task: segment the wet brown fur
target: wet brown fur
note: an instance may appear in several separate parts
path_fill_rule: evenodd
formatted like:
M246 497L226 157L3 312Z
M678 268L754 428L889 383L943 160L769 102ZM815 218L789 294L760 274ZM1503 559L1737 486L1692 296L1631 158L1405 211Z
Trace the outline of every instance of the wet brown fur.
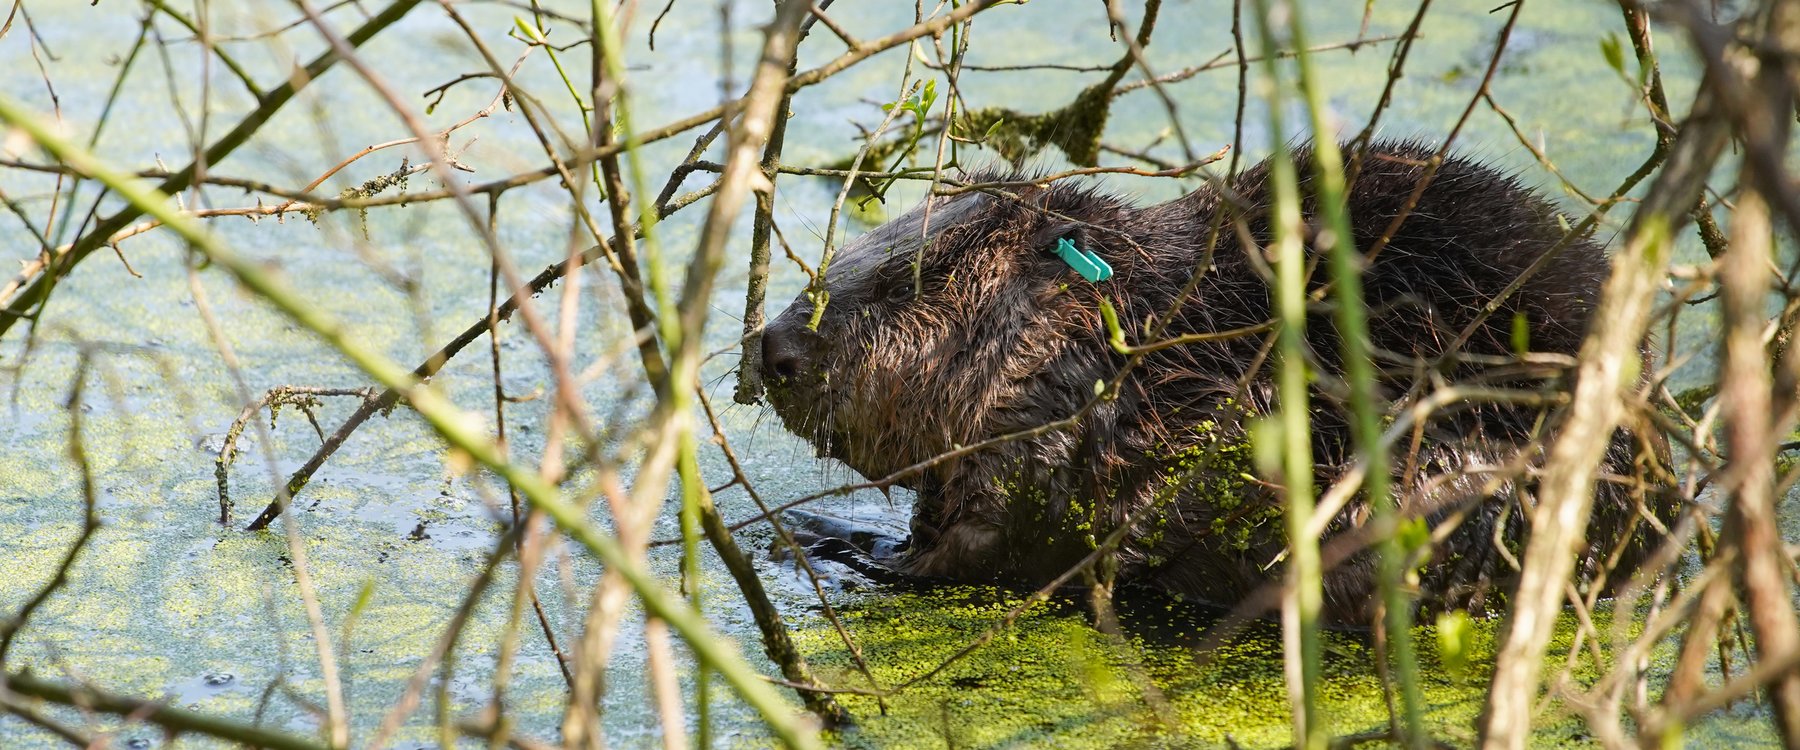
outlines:
M1272 317L1267 262L1260 256L1270 237L1268 163L1248 169L1229 186L1237 205L1211 187L1147 208L1071 183L932 199L928 221L923 206L846 246L826 275L830 297L816 333L805 329L814 307L803 295L768 327L765 362L777 382L770 400L788 428L866 476L878 478L958 447L1074 414L1127 360L1107 346L1099 300L1110 297L1130 342L1140 343L1204 260L1218 226L1209 268L1163 335L1224 331L1260 324ZM1265 335L1165 349L1146 358L1111 401L1100 404L1076 428L1003 444L938 466L900 483L918 492L909 549L896 565L907 572L968 580L1041 583L1065 571L1135 511L1172 493L1118 550L1118 577L1227 606L1280 577L1284 541L1280 494L1269 482L1247 478L1249 422L1274 410L1274 365L1261 363ZM1514 179L1468 159L1450 158L1364 279L1384 398L1400 399L1487 301L1562 237L1553 206ZM1556 416L1519 405L1466 404L1428 422L1415 455L1405 443L1397 448L1395 484L1407 513L1446 527L1419 579L1423 607L1492 609L1502 603L1511 571L1495 543L1516 551L1526 530L1518 502L1532 483L1495 479L1504 468L1531 468ZM1532 352L1575 355L1609 268L1602 248L1585 238L1572 243L1481 326L1462 351L1472 355L1511 356L1514 315L1524 316ZM1356 246L1367 250L1400 212L1434 150L1412 143L1375 143L1348 198ZM1655 540L1639 512L1657 493L1628 481L1601 482L1579 572L1591 578L1616 554L1615 583L1648 554ZM1321 380L1312 393L1316 484L1335 480L1353 457L1346 410L1338 399L1339 341L1327 307L1311 312L1307 340ZM1326 577L1327 617L1342 623L1366 622L1373 596L1373 554L1354 545ZM1560 371L1450 362L1439 370L1445 380L1530 389L1560 384ZM1665 450L1620 430L1607 455L1602 474L1629 480ZM1114 278L1087 284L1047 249L1064 235L1109 261ZM1326 541L1350 539L1368 515L1359 497L1333 519ZM1303 176L1304 214L1313 223L1312 199ZM1329 276L1322 262L1311 281L1315 289ZM915 261L924 284L912 288Z

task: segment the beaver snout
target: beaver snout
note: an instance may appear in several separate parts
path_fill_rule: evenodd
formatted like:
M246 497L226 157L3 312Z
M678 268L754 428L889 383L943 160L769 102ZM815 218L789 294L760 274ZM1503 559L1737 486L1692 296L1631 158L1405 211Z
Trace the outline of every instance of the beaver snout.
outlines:
M762 337L762 367L765 378L792 380L807 368L811 348L808 344L808 339L817 335L802 326L794 325L787 320L789 316L783 315L767 326Z

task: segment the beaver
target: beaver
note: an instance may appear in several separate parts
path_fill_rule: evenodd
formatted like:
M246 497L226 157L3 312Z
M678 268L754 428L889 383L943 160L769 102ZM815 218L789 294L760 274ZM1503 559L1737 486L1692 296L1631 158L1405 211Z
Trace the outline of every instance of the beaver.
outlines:
M761 343L769 403L788 429L864 476L879 479L963 446L981 446L897 481L915 492L910 541L880 564L910 576L1039 586L1082 562L1111 531L1138 515L1108 563L1119 583L1140 583L1226 607L1280 579L1286 540L1280 486L1255 474L1250 426L1279 405L1268 345L1272 334L1270 162L1159 205L1140 206L1088 184L976 175L1017 187L939 195L847 244L824 272L823 294L803 294L766 326ZM1408 216L1367 263L1363 282L1380 399L1387 403L1419 396L1422 381L1539 390L1563 387L1610 266L1603 248L1587 237L1568 241L1554 205L1511 176L1467 157L1449 156L1407 212L1436 149L1417 142L1377 142L1366 149L1346 199L1356 248L1373 249L1403 211ZM1395 450L1393 486L1404 515L1430 524L1430 564L1417 571L1417 607L1485 612L1503 606L1527 520L1522 510L1553 414L1527 400L1462 402L1433 415ZM1667 453L1654 439L1620 429L1607 451L1579 572L1620 581L1655 549L1658 523L1672 512L1638 465ZM1336 481L1355 460L1337 330L1324 295L1314 295L1306 329L1316 487ZM1374 605L1374 555L1366 541L1341 554L1325 575L1325 617L1338 624L1368 624ZM1245 332L1151 351L1074 424L990 444L983 441L1075 416L1130 359L1110 346L1102 299L1113 307L1128 342L1200 333ZM1063 239L1109 264L1112 277L1089 283L1055 252ZM1369 519L1368 505L1356 497L1332 518L1324 542L1348 538ZM1553 247L1559 252L1482 321L1481 309ZM1312 177L1301 177L1303 214L1316 230ZM1307 282L1316 293L1329 281L1321 263ZM1452 356L1451 344L1470 326L1473 332ZM1295 163L1309 164L1309 146L1300 145Z

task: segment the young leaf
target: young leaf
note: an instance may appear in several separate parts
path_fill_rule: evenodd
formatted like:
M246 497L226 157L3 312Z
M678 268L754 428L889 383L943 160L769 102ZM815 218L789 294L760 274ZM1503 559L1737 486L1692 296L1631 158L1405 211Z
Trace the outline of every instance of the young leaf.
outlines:
M1399 524L1395 530L1395 536L1406 556L1413 557L1416 553L1419 567L1423 567L1424 562L1428 559L1431 540L1431 528L1423 517L1415 517Z
M1249 429L1253 461L1259 473L1265 477L1274 478L1280 476L1283 451L1283 426L1278 415L1273 416L1253 418Z
M1608 65L1620 75L1624 77L1624 53L1621 40L1616 33L1610 33L1600 40L1601 51Z
M523 17L515 16L515 25L518 31L522 33L527 40L536 44L544 44L548 42L541 32L535 26L528 22Z
M1114 350L1122 354L1126 354L1130 351L1126 344L1123 332L1119 324L1116 312L1109 299L1103 296L1100 302L1100 310L1103 322L1108 332L1108 341Z
M1438 642L1440 664L1452 679L1460 681L1464 676L1472 648L1473 632L1473 623L1467 612L1462 610L1441 613L1436 620L1436 633Z

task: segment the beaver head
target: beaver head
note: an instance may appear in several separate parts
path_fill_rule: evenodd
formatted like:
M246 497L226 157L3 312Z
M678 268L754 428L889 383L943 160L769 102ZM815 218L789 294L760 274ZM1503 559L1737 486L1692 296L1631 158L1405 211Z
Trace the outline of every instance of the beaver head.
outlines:
M1105 373L1065 361L1070 348L1099 328L1096 295L1073 293L1085 283L1052 251L1063 237L1108 259L1121 276L1129 274L1128 240L1113 227L1130 211L1121 201L1082 189L1029 187L1002 195L971 192L935 197L846 245L822 272L822 283L799 297L765 328L762 367L771 384L769 399L789 430L811 441L822 455L838 459L865 476L879 478L960 446L1070 414L1093 394L1093 381ZM917 477L901 483L916 490Z

